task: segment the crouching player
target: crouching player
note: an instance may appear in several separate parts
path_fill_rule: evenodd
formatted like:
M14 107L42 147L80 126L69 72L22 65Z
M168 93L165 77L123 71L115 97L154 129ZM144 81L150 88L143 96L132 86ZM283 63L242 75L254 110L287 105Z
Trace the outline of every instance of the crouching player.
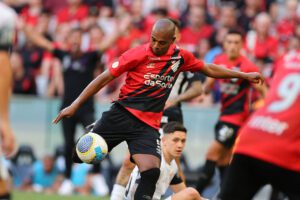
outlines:
M164 135L162 138L162 156L160 169L161 171L159 178L156 184L156 188L153 196L153 200L160 200L168 188L170 186L174 193L173 195L167 198L167 200L204 200L197 191L193 188L187 188L186 186L179 176L177 175L178 167L175 161L175 159L180 157L182 153L185 146L186 138L186 129L181 123L177 122L170 122L164 126L163 131ZM140 175L139 171L137 167L135 167L132 173L126 188L125 199L129 200L133 200L134 194L138 184L140 180Z

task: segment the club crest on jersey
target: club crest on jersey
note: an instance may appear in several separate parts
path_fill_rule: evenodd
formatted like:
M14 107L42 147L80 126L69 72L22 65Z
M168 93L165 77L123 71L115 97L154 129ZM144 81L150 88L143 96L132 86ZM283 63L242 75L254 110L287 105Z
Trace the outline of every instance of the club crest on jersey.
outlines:
M173 72L176 72L178 70L180 62L180 60L176 61L172 61L172 65L171 68Z

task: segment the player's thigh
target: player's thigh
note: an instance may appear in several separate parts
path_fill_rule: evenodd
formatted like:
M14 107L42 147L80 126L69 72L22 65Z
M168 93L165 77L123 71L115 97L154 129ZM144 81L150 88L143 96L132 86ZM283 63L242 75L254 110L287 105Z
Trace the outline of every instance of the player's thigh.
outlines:
M130 153L132 159L131 160L135 162L138 166L141 171L144 171L148 169L155 168L159 168L160 164L161 154L160 134L159 134L158 130L155 129L147 125L148 124L141 123L136 133L127 138L126 141L128 145Z
M252 160L245 156L235 154L227 172L224 179L219 196L219 200L251 200L260 187L263 186L266 182L256 175L255 170L255 166L252 162Z
M109 110L105 112L102 113L102 117L98 120L95 123L93 130L94 133L98 134L104 138L108 146L108 150L109 152L116 146L125 140L127 136L130 132L129 128L131 127L130 124L130 120L127 116L127 112L126 114L123 107L123 110L119 105L113 104Z
M165 200L169 199L167 200L201 200L201 196L200 195L197 191L196 189L189 187L187 188L186 188L179 192L174 194Z

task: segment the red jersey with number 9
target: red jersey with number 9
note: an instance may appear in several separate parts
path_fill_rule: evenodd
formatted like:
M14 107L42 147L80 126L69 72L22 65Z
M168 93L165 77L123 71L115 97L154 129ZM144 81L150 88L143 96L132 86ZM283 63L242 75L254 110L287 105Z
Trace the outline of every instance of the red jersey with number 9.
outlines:
M300 51L294 51L286 54L279 63L279 66L275 74L268 94L265 101L265 105L251 116L249 120L241 130L240 137L237 142L235 151L236 153L245 154L265 161L287 169L300 172L300 90Z

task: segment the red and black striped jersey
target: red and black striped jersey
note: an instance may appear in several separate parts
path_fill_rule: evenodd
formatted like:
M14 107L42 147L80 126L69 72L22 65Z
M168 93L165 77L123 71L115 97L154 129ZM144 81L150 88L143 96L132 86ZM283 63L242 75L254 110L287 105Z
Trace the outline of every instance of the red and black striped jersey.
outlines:
M126 80L120 91L118 102L126 108L130 112L140 120L157 129L159 129L163 110L165 103L168 98L172 88L180 72L187 71L201 71L204 65L204 63L194 57L192 53L182 49L175 45L171 45L167 53L162 56L157 56L153 54L149 43L145 44L129 50L120 56L117 62L113 63L109 68L112 75L116 77L120 76L122 73L127 72Z
M299 118L300 114L300 51L296 52L289 52L282 58L274 75L270 88L266 97L264 106L255 112L241 130L235 151L238 153L245 154L274 164L287 169L300 172L300 122Z
M243 124L250 113L250 92L251 84L249 81L242 79L235 78L231 79L219 79L220 84L221 96L221 111L220 120L234 124L239 126ZM259 68L255 66L252 62L245 57L241 56L233 60L229 60L228 56L226 54L222 54L217 56L214 63L225 67L229 69L244 72L258 72Z

